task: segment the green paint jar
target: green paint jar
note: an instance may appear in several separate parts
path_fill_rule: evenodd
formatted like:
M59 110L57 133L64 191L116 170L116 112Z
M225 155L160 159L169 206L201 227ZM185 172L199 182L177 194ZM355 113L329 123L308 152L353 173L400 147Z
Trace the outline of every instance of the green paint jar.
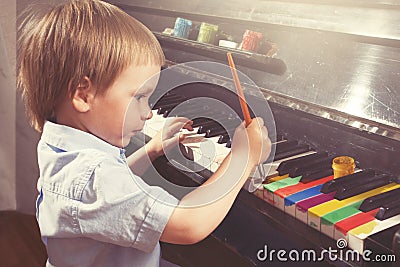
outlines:
M218 31L218 25L211 24L203 22L202 22L200 26L199 32L197 40L199 42L213 44L215 43L215 38Z

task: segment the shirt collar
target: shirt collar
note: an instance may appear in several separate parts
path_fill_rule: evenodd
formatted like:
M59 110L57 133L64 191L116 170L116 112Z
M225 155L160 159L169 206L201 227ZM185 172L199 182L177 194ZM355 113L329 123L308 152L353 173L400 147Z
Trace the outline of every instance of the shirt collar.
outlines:
M67 126L58 124L48 121L46 121L44 125L42 134L41 139L48 144L58 148L65 151L72 151L92 148L103 151L107 153L115 155L119 157L124 154L125 150L121 148L114 146L95 136L89 133Z

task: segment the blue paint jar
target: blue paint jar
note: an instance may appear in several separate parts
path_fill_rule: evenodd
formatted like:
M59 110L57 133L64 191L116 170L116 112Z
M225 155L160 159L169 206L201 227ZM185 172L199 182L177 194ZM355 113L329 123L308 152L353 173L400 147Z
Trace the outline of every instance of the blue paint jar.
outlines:
M173 35L176 37L184 38L188 38L191 26L192 26L192 22L193 21L178 17L175 22L174 31Z

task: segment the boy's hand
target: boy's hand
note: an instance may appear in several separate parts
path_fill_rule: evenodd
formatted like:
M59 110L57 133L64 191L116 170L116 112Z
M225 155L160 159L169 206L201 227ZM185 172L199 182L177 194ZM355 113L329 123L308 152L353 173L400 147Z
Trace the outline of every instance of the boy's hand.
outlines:
M191 131L193 130L192 126L193 122L183 117L175 117L173 118L168 118L163 127L152 139L147 145L147 152L154 155L157 157L162 156L167 151L175 146L185 138L184 134L179 134L180 129L186 129Z
M249 164L257 165L266 161L270 153L271 149L271 142L268 136L268 132L265 126L262 118L257 117L251 120L253 121L245 128L245 121L239 125L235 131L234 136L232 142L232 156L235 156L237 154L243 155L245 152L245 155L248 154Z

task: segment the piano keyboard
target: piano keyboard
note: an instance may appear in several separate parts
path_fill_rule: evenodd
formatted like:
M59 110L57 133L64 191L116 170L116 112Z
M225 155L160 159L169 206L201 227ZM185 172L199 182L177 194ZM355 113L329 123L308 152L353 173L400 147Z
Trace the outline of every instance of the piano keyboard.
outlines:
M313 154L299 158L281 162L281 166L292 165L287 171L286 178L271 182L266 179L263 189L263 199L286 213L307 224L311 227L336 240L343 239L347 241L348 247L361 253L364 251L364 242L368 237L385 230L400 223L400 212L399 208L400 202L395 195L400 193L399 178L371 169L361 170L353 174L335 179L332 175L326 176L324 170L317 171L314 177L319 179L302 181L307 173L307 167L304 171L304 175L295 172L293 162L308 161L311 166ZM289 175L292 171L296 176Z
M363 242L373 235L400 224L400 178L392 176L383 172L370 169L358 170L353 174L335 179L331 167L333 156L325 152L315 152L307 145L288 140L279 139L273 145L275 149L275 155L270 157L269 163L263 165L267 177L259 177L258 173L254 170L252 177L244 187L247 191L254 192L254 180L264 183L255 190L254 194L269 204L274 206L324 234L336 240L343 239L347 241L348 247L362 253L365 247ZM212 172L217 169L230 150L230 138L233 134L235 127L241 122L236 118L231 118L230 129L224 129L210 119L198 118L194 120L194 131L181 130L187 136L183 143L193 161ZM173 108L185 99L170 95L155 104L153 108L153 118L147 121L143 130L146 135L153 137L163 126L167 116L184 116L189 118L196 117L196 112L189 114L174 114ZM218 117L222 120L228 117L225 113Z

